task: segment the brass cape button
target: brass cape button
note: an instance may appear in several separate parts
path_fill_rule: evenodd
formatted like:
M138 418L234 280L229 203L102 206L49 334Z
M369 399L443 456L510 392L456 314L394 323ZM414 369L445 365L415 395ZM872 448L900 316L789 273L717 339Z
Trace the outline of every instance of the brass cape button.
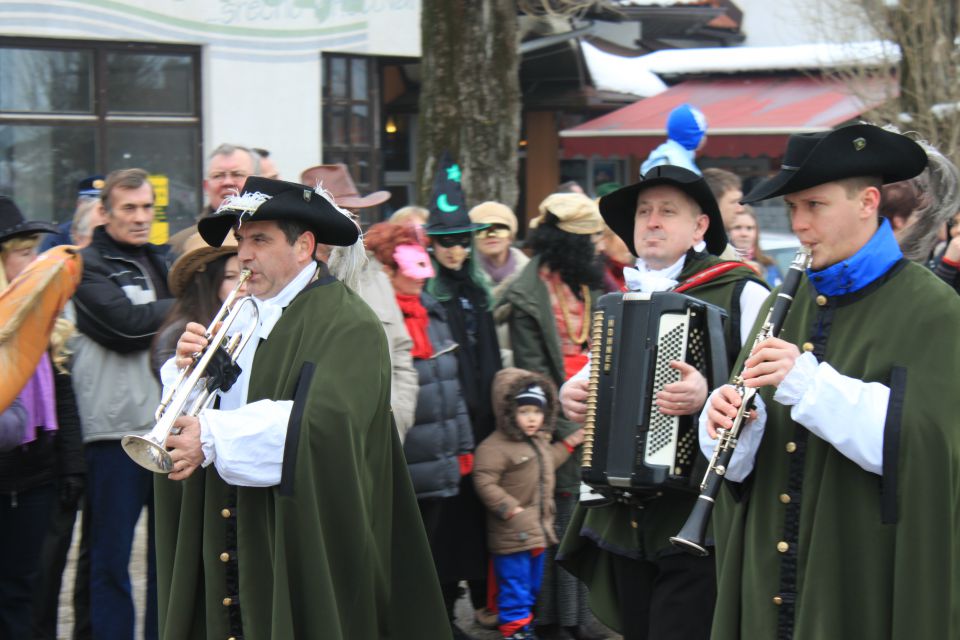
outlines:
M231 510L227 508L223 508L220 513L223 518L227 518L231 517Z
M230 559L230 554L226 552L224 552L219 555L219 559L223 562L225 563L229 561Z
M811 352L815 349L813 343L809 342L805 342L804 344L803 342L802 348L804 352Z
M789 453L793 453L797 450L797 446L796 443L791 441L791 442L786 443L785 448L786 452Z
M816 298L816 302L818 306L824 306L827 304L828 300L826 296L822 295L818 295Z
M783 504L788 504L791 502L791 498L789 494L783 493L784 494L780 494L779 499Z
M778 542L777 547L778 552L782 553L786 553L789 549L789 545L786 541L782 541Z
M232 636L227 639L228 640L235 640L237 639L233 636Z
M225 597L222 601L223 606L228 607L232 604L233 600L229 597Z
M773 603L778 606L782 605L783 601L782 597L778 596L774 596L772 599Z

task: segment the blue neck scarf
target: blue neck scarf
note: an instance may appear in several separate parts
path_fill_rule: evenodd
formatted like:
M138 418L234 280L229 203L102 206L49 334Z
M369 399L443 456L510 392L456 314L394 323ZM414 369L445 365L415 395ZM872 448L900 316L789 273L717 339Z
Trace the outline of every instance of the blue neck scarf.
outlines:
M888 272L891 267L902 259L903 255L898 245L889 222L884 217L877 230L868 242L851 257L820 271L807 270L808 277L818 293L828 296L836 296L850 293L860 290Z

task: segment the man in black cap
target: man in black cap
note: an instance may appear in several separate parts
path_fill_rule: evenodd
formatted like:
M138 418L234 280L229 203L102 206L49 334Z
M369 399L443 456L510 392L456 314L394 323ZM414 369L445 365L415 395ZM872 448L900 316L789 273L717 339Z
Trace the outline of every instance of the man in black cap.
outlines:
M746 425L713 514L719 591L712 637L719 640L746 638L951 638L960 635L960 566L955 557L960 531L960 436L956 382L960 377L960 299L924 268L904 259L888 221L878 218L881 185L911 178L924 170L928 157L911 139L865 123L824 133L790 136L780 173L757 186L745 199L748 203L783 195L798 239L812 250L812 265L800 287L778 338L769 338L744 351L734 371L741 371L747 386L759 388L756 418ZM728 428L741 400L731 385L714 392L700 421L703 452L712 452L716 428Z
M219 246L230 229L235 230L241 267L253 272L246 285L260 312L247 348L239 355L240 377L228 392L220 394L219 407L177 420L182 432L167 439L174 465L170 480L185 482L157 488L157 544L161 637L176 640L225 637L357 639L364 638L439 638L449 633L436 575L390 409L390 365L386 338L373 311L314 257L317 242L351 247L361 232L349 213L306 185L251 176L240 195L227 198L217 213L199 222L199 233L210 245ZM190 322L178 345L176 362L181 366L192 362L190 355L205 347L204 326ZM173 359L161 371L165 381L173 378Z
M96 222L86 227L84 237L88 238L92 233L92 228L102 223L102 209L100 205L100 195L105 182L103 175L93 175L78 181L76 206L70 219L59 224L55 233L50 234L42 241L39 249L41 253L52 247L65 244L77 244L84 247L89 243L89 239L83 245L74 238L73 230L81 211L85 211L83 216L91 218Z
M715 590L713 558L695 558L673 549L668 539L679 531L697 496L665 490L663 495L632 504L619 502L594 508L578 505L558 553L561 564L580 578L590 587L590 601L596 616L630 640L651 638L692 640L708 638ZM718 258L728 244L719 208L704 178L686 169L663 164L650 170L639 182L610 193L600 200L600 211L607 225L620 236L638 259L636 267L624 269L628 289L649 293L680 288L687 294L727 310L727 348L735 355L745 340L768 291L759 276L743 263ZM682 377L657 393L656 403L664 415L678 416L698 414L707 396L706 380L695 368L684 362L671 363ZM585 420L589 365L565 384L560 395L566 416L577 423Z

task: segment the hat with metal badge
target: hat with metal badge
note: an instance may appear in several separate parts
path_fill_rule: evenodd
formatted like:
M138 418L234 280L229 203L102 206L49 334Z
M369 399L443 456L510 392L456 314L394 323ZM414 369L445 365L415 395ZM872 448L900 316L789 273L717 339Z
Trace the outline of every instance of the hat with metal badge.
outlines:
M855 177L877 176L886 184L908 179L920 174L927 165L927 155L918 144L906 136L869 124L857 124L826 132L790 135L780 171L774 176L760 183L742 199L742 203L752 203L803 190L829 182Z

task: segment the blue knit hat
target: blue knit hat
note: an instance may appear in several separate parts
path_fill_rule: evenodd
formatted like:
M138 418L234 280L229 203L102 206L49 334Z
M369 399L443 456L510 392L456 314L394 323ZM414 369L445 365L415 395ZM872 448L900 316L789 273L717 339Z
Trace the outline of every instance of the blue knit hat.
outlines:
M669 114L666 127L668 138L672 139L688 150L696 149L707 130L707 122L702 112L690 104L684 103L673 109Z
M536 406L542 410L546 405L546 395L542 387L536 384L531 384L516 395L517 407L528 405Z

